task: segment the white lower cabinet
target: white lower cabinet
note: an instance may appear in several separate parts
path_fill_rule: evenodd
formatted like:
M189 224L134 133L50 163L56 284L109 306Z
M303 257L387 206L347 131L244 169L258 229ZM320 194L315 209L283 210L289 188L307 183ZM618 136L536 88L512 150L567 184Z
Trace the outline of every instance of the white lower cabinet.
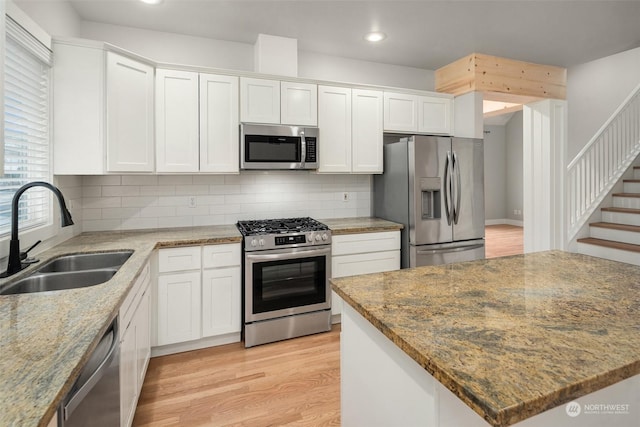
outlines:
M154 350L154 355L167 354L236 341L240 341L241 323L241 252L239 243L164 249L160 249L158 255L158 279L155 317L157 334L153 346L163 348Z
M400 269L400 231L379 232L332 236L332 277L335 278L396 270ZM332 291L332 314L337 322L337 315L341 314L342 300L336 293Z
M150 338L151 334L150 325L150 299L151 295L150 278L150 268L147 264L120 309L120 386L121 426L126 427L131 426L150 357Z

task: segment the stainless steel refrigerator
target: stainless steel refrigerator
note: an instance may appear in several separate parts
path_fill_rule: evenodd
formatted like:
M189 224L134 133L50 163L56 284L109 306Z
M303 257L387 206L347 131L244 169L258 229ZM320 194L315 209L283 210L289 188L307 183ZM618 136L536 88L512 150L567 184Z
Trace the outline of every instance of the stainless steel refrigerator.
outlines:
M407 137L385 137L384 152L384 174L374 176L373 208L374 216L404 224L401 234L401 268L450 263L485 258L484 235L484 174L483 141L479 139L457 138L415 135Z

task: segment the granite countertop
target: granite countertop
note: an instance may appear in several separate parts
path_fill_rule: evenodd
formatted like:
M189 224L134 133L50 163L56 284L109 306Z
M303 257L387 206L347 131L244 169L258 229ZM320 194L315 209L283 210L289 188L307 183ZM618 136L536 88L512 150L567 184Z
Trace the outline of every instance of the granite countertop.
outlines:
M334 291L414 360L476 412L494 426L507 426L640 373L640 267L583 255L556 251L531 254L336 279L331 279Z
M0 426L44 426L54 414L59 403L68 391L79 372L113 318L154 249L183 246L242 242L242 237L235 225L132 231L96 232L84 233L38 255L40 262L7 279L0 279L0 287L27 275L48 260L67 254L120 250L134 250L133 254L111 280L102 284L80 289L51 292L0 296L0 400L4 409L0 412ZM342 234L399 229L401 225L373 218L364 217L332 220L322 220L334 230L334 234Z
M395 231L403 229L403 225L398 223L393 222L378 218L364 217L357 217L353 218L322 219L321 221L331 229L333 236L337 235L361 233L389 231Z

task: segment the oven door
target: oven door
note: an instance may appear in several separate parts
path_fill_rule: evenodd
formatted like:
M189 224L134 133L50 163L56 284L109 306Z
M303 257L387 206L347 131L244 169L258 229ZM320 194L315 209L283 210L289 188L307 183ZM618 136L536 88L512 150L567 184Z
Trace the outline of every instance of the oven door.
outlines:
M321 248L293 248L264 251L255 253L245 252L245 322L251 322L321 310L330 309L331 291L329 284L331 265L330 255L332 248L328 245Z

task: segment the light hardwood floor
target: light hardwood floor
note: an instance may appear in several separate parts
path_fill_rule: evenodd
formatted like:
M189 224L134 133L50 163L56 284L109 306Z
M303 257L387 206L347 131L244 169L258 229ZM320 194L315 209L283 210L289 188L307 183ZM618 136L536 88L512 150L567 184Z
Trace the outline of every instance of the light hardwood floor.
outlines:
M491 258L519 254L523 254L523 227L514 226L512 225L502 224L498 225L485 226L485 258Z
M247 349L240 343L155 358L151 359L133 424L135 426L248 426L254 427L273 426L340 426L340 397L339 324L331 332L259 346ZM522 227L497 225L486 227L486 258L522 253Z

